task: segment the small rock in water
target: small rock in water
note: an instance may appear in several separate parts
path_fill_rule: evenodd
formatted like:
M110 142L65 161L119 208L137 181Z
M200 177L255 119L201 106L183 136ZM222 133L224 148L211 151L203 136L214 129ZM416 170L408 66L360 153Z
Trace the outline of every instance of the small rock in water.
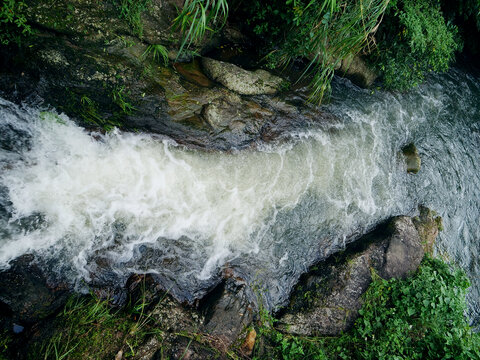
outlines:
M421 160L416 147L413 143L412 143L402 148L402 152L405 158L405 160L407 167L407 172L410 173L416 174L420 170L421 164Z

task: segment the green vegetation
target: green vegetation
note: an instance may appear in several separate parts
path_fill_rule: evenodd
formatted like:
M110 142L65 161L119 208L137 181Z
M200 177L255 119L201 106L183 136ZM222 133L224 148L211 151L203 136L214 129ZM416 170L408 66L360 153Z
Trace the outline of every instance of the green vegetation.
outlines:
M185 0L183 8L178 16L174 21L174 28L180 30L183 36L183 40L180 46L179 54L181 54L185 46L188 47L194 42L202 40L207 32L212 32L213 30L212 25L218 29L224 25L229 11L227 0Z
M145 51L142 55L143 58L145 58L150 54L152 54L154 60L159 61L160 61L160 57L162 59L165 66L169 65L168 64L168 51L163 45L157 44L155 45L148 45L146 50Z
M162 341L162 332L152 325L153 321L145 312L145 308L149 305L142 296L134 305L128 307L124 311L112 310L107 300L101 300L93 296L79 297L74 295L67 303L62 313L58 314L56 332L42 344L31 350L29 358L38 360L41 353L41 358L46 360L53 359L113 359L118 351L122 349L124 358L131 358L135 356L136 350L148 337L155 336Z
M278 0L270 6L263 9L261 13L256 12L264 4L258 0L252 3L250 11L251 15L250 25L257 34L265 34L270 44L277 47L267 55L271 67L285 66L297 58L305 58L311 60L306 72L313 74L311 100L321 102L326 94L330 92L330 83L336 68L341 65L342 60L348 59L372 45L372 36L388 4L388 0L353 1L353 2L329 0L311 0L307 2L291 0L284 2Z
M264 316L264 324L260 331L268 340L267 353L255 358L260 359L413 359L480 359L480 334L473 333L464 316L466 308L465 297L469 282L464 272L458 269L453 269L447 264L439 260L426 257L415 275L405 280L394 279L387 281L374 274L374 280L365 295L365 301L354 327L347 333L339 337L298 337L282 334L274 328L275 319Z
M129 115L134 111L137 109L127 100L127 95L123 92L125 92L125 86L123 85L121 86L115 86L111 91L111 96L114 103L121 109L124 114Z
M26 7L25 3L23 1L11 0L2 0L2 4L0 10L0 43L3 45L14 43L21 46L23 40L29 35L31 35L33 32L25 17L24 11Z
M438 0L396 0L391 2L385 15L385 19L377 36L378 46L372 57L378 68L382 71L385 86L391 89L406 90L421 83L428 72L439 72L446 71L453 60L455 52L462 48L462 42L459 36L457 27L445 21Z
M143 35L143 27L141 17L142 12L146 11L151 0L113 0L114 3L119 11L119 17L126 20L128 22L134 33L136 35L140 37Z

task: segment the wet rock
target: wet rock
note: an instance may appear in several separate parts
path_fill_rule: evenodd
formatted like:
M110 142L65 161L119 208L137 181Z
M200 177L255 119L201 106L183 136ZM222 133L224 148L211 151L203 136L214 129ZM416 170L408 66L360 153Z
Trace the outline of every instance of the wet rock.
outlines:
M241 143L259 135L261 128L267 121L273 117L274 113L267 109L252 101L246 101L241 99L238 95L232 94L228 94L227 96L218 98L203 106L201 114L203 118L217 134L224 133L223 136L234 137L237 139L229 140L234 143Z
M210 88L214 86L214 84L203 72L200 66L200 63L198 59L196 59L189 63L175 63L174 67L184 78L200 86Z
M380 227L349 247L344 254L335 255L326 261L319 264L303 277L292 296L290 305L281 316L278 327L281 331L298 335L337 335L351 327L358 316L358 311L361 307L363 302L362 297L372 280L372 269L378 274L386 279L393 278L405 278L417 269L424 255L420 237L413 223L411 218L402 216L393 219L386 225Z
M343 59L340 69L337 70L340 75L349 79L355 84L361 87L366 88L371 87L377 78L377 74L366 64L362 57L358 55L351 58Z
M226 359L226 356L223 356L213 349L205 346L201 343L197 341L187 337L177 337L173 340L168 353L168 358L174 360L194 360L217 359ZM159 356L157 359L161 359Z
M70 293L67 285L62 283L56 283L46 275L42 269L35 263L33 255L23 255L11 262L11 267L7 270L0 272L0 302L10 317L15 321L22 323L34 323L54 313L65 303Z
M149 338L138 348L137 347L135 354L133 358L135 360L150 360L154 359L155 355L162 345L161 341L155 336L153 336Z
M255 305L249 300L253 298L251 293L251 289L247 287L244 281L234 277L230 277L207 298L203 307L205 314L205 322L201 329L215 340L215 347L225 354L228 349L232 345L252 322L254 313Z
M389 225L392 229L392 234L389 240L388 248L385 254L385 264L379 271L380 275L385 279L398 278L404 279L415 271L420 264L424 254L423 248L421 242L420 237L410 217L402 216L395 218Z
M413 222L419 234L425 253L433 254L433 249L435 242L436 238L438 234L443 228L442 222L442 218L438 216L436 212L424 206L419 206L419 216L413 218Z
M421 159L418 153L418 151L416 147L413 143L406 145L402 150L402 152L404 156L407 168L407 172L409 173L416 174L420 170L421 164Z
M227 88L239 94L246 95L274 94L280 90L284 81L282 78L275 76L264 70L258 69L260 70L251 71L245 70L233 64L220 61L205 57L202 57L202 64L206 74L213 80L219 82Z

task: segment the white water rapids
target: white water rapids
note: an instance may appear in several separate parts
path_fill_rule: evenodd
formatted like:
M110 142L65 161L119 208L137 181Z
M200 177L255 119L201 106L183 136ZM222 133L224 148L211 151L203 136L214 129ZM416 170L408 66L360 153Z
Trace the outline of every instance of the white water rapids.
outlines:
M446 252L468 271L475 286L471 296L472 312L478 311L480 229L477 222L480 212L479 183L480 86L477 79L459 70L429 80L426 84L406 95L361 90L342 80L335 80L333 101L328 107L341 121L288 135L288 141L251 150L229 153L193 151L153 135L115 132L105 135L87 133L64 115L43 111L33 106L20 107L0 99L0 267L5 268L10 260L24 253L36 253L64 277L79 284L106 272L105 277L123 279L133 272L155 272L178 297L189 301L203 293L224 266L232 266L247 279L258 283L268 291L267 301L271 307L283 303L296 280L315 260L326 256L390 216L415 213L418 204L425 204L443 215L445 228L436 248ZM398 150L411 141L415 142L423 159L419 175L407 175Z

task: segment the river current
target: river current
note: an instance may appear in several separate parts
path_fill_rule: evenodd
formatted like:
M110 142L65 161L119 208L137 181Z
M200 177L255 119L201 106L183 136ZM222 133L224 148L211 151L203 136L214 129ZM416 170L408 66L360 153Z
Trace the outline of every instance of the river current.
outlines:
M334 79L332 102L326 106L340 121L287 134L277 143L229 153L193 151L160 136L114 131L106 135L88 133L64 115L31 104L18 106L0 98L0 268L7 268L9 261L24 253L35 253L50 270L80 288L91 282L115 279L121 284L132 272L155 273L169 290L182 300L192 301L219 279L222 268L231 267L244 278L262 288L267 306L271 308L284 304L293 285L312 263L340 249L385 219L398 214L415 215L420 203L437 211L443 218L444 229L437 240L436 251L447 256L466 270L473 282L469 300L472 320L480 316L480 170L480 80L462 70L453 69L449 73L430 77L425 84L406 94L358 89L346 80ZM399 150L411 141L415 143L422 159L422 168L416 176L407 174Z

